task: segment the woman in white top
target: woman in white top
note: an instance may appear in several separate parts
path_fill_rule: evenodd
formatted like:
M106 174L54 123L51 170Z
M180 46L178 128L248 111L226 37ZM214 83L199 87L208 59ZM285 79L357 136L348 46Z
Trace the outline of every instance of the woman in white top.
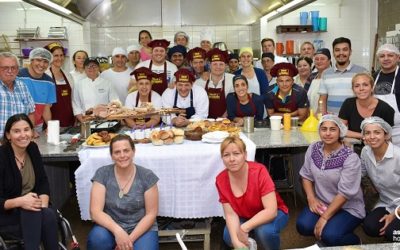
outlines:
M392 127L380 117L373 116L363 120L361 124L362 134L366 145L363 149L361 154L362 168L362 175L370 178L379 195L379 199L373 210L369 213L364 220L363 228L366 234L374 237L383 236L390 241L395 241L395 237L400 237L393 232L400 230L400 219L396 216L395 212L400 206L400 148L390 142L391 137Z
M151 83L154 73L149 69L145 67L141 67L136 69L133 73L137 82L137 88L139 89L133 92L128 95L125 101L125 106L129 108L141 107L145 107L149 108L151 107L158 108L162 108L162 100L160 95L154 91L152 91L152 83ZM139 127L153 127L159 124L160 120L160 115L152 115L151 117L141 118L129 118L124 120L127 126L132 128Z
M74 53L72 58L73 62L75 68L70 73L72 77L74 82L78 82L80 80L85 78L86 76L84 65L84 61L88 58L88 54L86 51L82 50L79 50Z

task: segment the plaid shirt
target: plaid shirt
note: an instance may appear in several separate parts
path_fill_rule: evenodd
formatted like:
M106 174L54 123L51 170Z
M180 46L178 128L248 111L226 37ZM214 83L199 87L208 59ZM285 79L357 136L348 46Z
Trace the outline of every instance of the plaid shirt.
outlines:
M14 90L12 91L0 80L0 137L3 137L5 125L9 117L16 114L23 113L27 114L34 112L35 108L34 102L26 86L21 79L17 77L14 83Z

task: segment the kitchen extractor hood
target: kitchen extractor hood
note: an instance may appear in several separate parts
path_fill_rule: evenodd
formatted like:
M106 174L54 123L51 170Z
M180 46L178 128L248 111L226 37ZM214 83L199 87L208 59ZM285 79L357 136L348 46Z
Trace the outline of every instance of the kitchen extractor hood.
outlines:
M204 0L128 0L24 0L24 1L52 12L63 16L74 21L79 22L88 21L99 26L138 26L193 25L241 25L253 23L263 16L281 7L294 1L299 3L295 7L300 7L314 0ZM57 5L71 12L71 14L67 14L45 3L46 1Z

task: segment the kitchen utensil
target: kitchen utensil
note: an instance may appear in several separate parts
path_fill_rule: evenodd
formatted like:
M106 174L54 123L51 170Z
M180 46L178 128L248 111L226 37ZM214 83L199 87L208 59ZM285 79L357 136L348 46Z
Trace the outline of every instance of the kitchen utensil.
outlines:
M244 117L244 124L243 131L246 133L253 133L254 131L254 117Z
M290 55L294 54L294 40L287 40L286 43L286 54L288 55Z
M276 54L278 55L282 55L284 52L284 46L282 42L277 42L276 45Z

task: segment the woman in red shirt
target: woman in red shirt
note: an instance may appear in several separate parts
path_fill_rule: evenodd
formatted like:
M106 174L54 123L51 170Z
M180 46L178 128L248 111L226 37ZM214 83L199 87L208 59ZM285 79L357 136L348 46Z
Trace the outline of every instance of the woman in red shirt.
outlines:
M226 222L223 238L225 243L230 246L236 248L240 248L247 247L249 234L256 239L263 249L280 249L280 232L286 225L288 221L288 209L279 195L275 190L274 184L264 165L254 162L250 162L246 161L247 156L246 147L243 141L238 137L228 137L221 143L221 155L226 169L219 174L216 179L216 184L224 211Z

